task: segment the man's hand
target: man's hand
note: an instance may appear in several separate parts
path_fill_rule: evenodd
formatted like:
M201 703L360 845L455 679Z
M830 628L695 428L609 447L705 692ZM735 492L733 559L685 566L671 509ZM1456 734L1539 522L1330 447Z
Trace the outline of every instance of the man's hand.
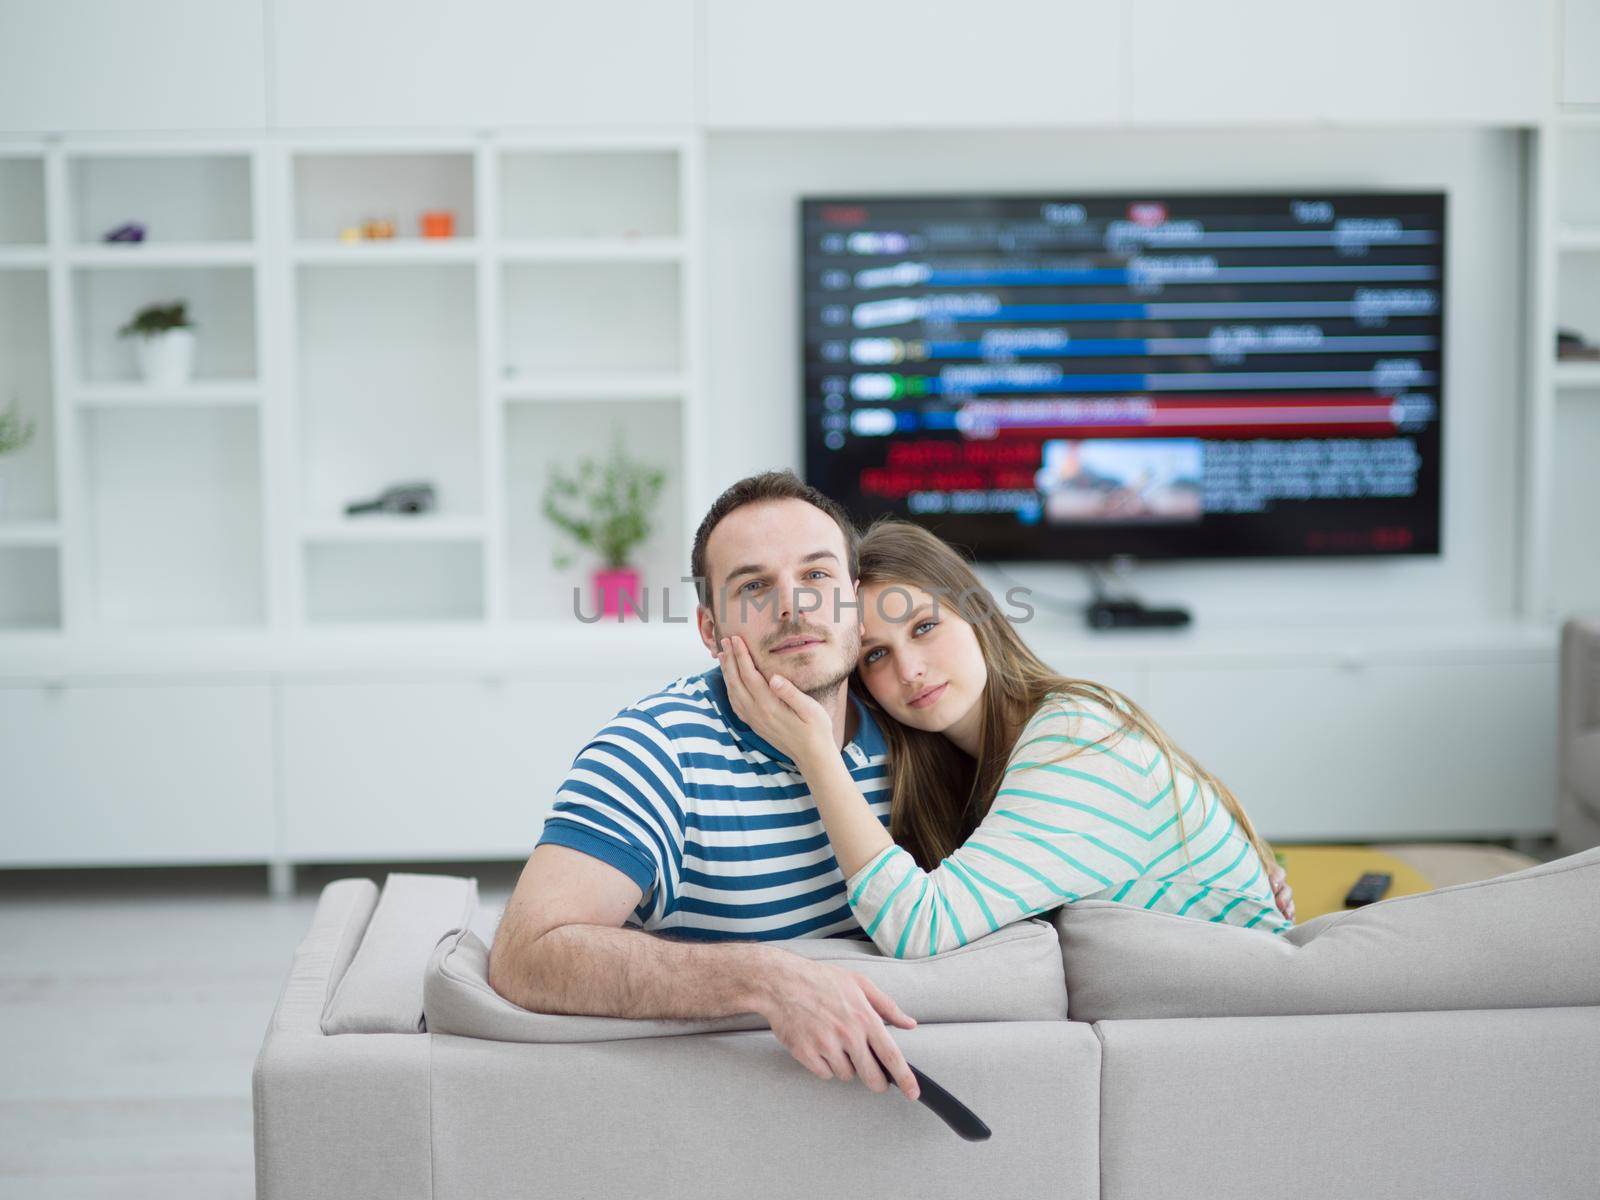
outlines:
M1286 873L1281 867L1274 866L1268 870L1268 875L1278 907L1286 918L1293 922L1295 912L1291 887L1288 885Z
M918 1099L917 1081L884 1023L885 1017L901 1028L915 1028L915 1020L902 1012L892 999L860 973L780 951L765 981L760 1009L779 1041L798 1062L820 1078L848 1080L857 1074L875 1093L888 1091L889 1082L869 1051L874 1051L902 1093L910 1100Z

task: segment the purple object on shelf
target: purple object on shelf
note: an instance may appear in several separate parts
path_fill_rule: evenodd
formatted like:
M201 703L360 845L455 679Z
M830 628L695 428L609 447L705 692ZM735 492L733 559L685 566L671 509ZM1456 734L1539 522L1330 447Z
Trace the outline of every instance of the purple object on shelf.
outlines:
M146 227L140 222L128 222L116 228L105 234L102 240L106 242L141 242L145 239Z

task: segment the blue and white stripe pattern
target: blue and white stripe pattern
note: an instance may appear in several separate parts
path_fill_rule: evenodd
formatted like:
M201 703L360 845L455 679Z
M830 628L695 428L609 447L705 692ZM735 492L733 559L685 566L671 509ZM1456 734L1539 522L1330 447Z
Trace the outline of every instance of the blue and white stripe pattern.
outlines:
M968 840L931 872L921 870L906 849L888 847L849 878L849 900L861 924L884 954L913 959L955 948L1010 923L1080 899L1109 900L1193 918L1282 933L1293 926L1277 909L1263 863L1240 827L1211 788L1155 752L1155 744L1134 729L1112 747L1086 748L1120 723L1119 712L1097 702L1059 694L1048 699L1027 724L1012 752L992 807ZM1178 834L1175 794L1180 797L1188 860ZM1054 763L1074 745L1085 748Z
M703 674L684 677L621 711L577 755L538 841L567 846L601 859L631 877L644 894L627 925L698 940L769 940L808 936L866 937L846 900L844 881L809 789L794 763L734 714L719 666ZM859 722L856 736L841 752L851 774L885 828L889 823L890 793L885 741L871 714L852 696Z

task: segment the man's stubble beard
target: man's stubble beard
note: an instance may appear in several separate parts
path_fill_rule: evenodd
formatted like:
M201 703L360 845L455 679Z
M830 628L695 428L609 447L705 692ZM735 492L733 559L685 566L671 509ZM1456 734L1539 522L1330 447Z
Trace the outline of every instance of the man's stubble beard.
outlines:
M828 703L847 682L854 671L860 650L860 633L857 627L847 627L840 638L830 639L827 645L838 647L842 653L842 661L825 681L812 683L800 690L822 705ZM780 642L788 637L802 635L809 631L799 628L782 632L775 640ZM713 620L713 635L719 645L724 635L717 623ZM756 666L766 676L770 677L774 670L763 668L761 663L757 661ZM783 673L780 666L778 672Z
M802 690L813 699L822 704L828 703L847 682L854 670L859 653L860 639L856 630L852 629L848 631L848 641L837 643L843 653L843 660L837 672L824 682Z

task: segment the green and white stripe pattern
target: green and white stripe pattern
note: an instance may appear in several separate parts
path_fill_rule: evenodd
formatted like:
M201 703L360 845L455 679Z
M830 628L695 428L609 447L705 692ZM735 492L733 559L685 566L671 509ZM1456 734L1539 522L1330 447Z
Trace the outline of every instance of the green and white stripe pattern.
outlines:
M1067 745L1086 747L1120 724L1118 712L1096 701L1058 694L1049 698L1027 724L1011 754L995 802L972 836L932 872L921 871L910 853L896 845L886 849L846 880L848 900L857 919L885 955L915 959L955 948L1011 923L1082 898L1109 901L1280 934L1293 926L1278 910L1260 857L1212 788L1180 769L1135 729L1108 747L1085 748L1058 762ZM1189 861L1179 838L1174 794L1180 795Z

